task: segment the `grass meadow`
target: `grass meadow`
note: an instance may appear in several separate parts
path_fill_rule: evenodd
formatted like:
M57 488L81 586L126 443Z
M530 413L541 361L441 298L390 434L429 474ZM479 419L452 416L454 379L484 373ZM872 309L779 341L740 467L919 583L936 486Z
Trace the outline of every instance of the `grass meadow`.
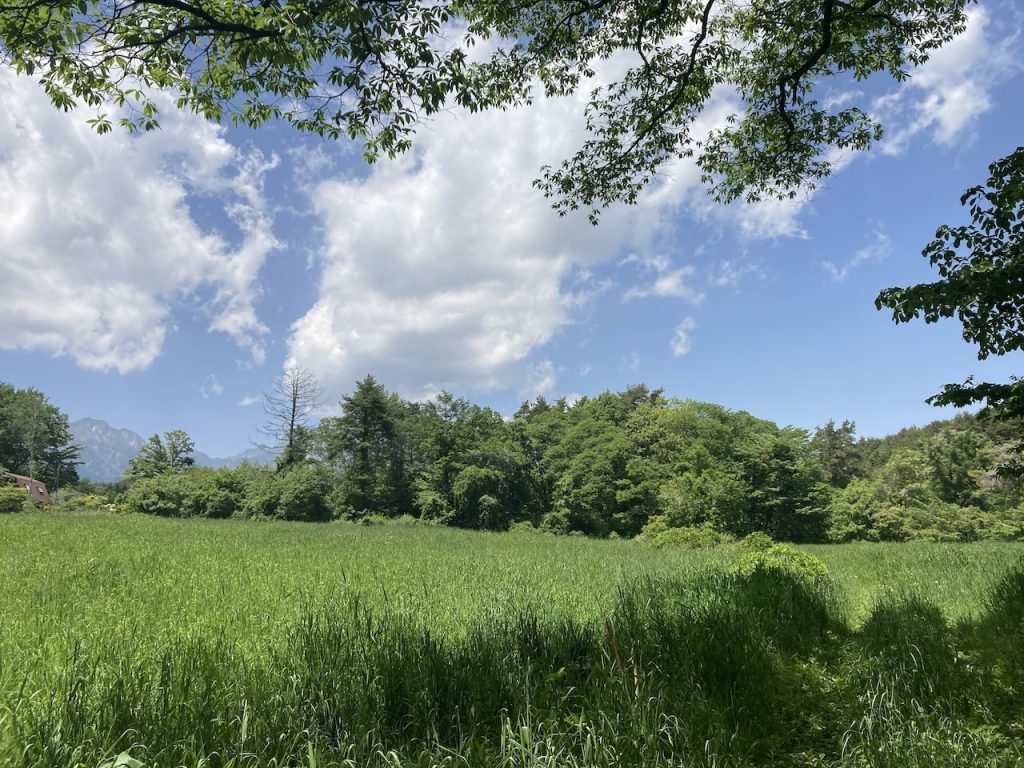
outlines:
M1024 548L1018 545L858 544L802 548L824 561L832 578L823 582L777 568L737 569L738 549L699 551L654 549L634 542L470 532L419 526L358 526L37 514L0 517L0 768L46 767L241 766L531 766L1019 766L1024 761Z

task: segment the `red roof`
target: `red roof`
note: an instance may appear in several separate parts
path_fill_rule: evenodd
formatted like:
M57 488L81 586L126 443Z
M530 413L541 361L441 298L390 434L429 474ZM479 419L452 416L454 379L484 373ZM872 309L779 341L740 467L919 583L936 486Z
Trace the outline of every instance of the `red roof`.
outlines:
M18 475L12 473L8 476L13 478L17 485L25 489L32 500L47 504L51 503L51 499L46 486L43 482L24 476Z

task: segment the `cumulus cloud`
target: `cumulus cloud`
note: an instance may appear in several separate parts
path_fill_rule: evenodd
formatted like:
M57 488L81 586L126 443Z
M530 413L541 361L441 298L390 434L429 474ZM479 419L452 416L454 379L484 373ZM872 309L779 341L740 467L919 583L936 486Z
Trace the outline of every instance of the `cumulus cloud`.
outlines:
M591 227L584 214L559 218L532 183L540 167L560 163L584 142L583 113L592 82L583 84L578 95L540 101L525 109L471 115L457 108L431 122L419 135L411 154L375 165L364 179L345 176L316 184L310 193L324 235L318 300L293 326L289 344L289 361L311 369L329 392L343 392L368 371L405 396L416 397L444 388L464 390L518 389L555 335L580 318L582 310L612 288L611 280L594 278L601 268L635 253L638 267L651 263L650 279L625 291L628 300L670 295L699 303L703 295L691 285L694 268L657 261L677 229L681 213L715 221L746 238L803 235L796 218L807 199L725 206L708 203L693 158L679 158L667 164L632 207L615 206L602 214L600 227ZM694 136L722 127L740 105L732 95L718 93L694 126Z
M651 281L630 287L623 295L624 301L640 298L659 297L682 298L699 305L705 296L688 284L697 270L692 266L674 268L669 258L662 254L643 256L633 253L622 260L620 264L636 264L641 271L650 275Z
M691 317L685 317L675 328L670 343L671 350L675 357L681 357L686 355L690 350L692 346L692 340L691 333L696 327L696 321Z
M879 262L885 260L891 253L891 241L888 235L877 229L872 232L872 240L861 248L856 251L852 258L842 265L838 265L830 261L824 261L820 264L830 275L834 281L841 282L845 280L852 270L866 263Z
M239 401L238 405L242 407L249 407L256 404L262 402L263 397L250 395L244 397Z
M992 106L991 92L999 84L1020 71L1021 63L1015 53L1019 34L1016 30L1007 34L995 24L986 8L976 5L967 11L968 19L966 31L932 55L928 62L910 72L909 87L882 96L875 102L875 111L887 124L900 126L886 139L881 148L884 153L896 155L905 151L915 136L927 131L936 143L949 146L959 140L974 127L979 117Z
M275 161L256 154L244 155L225 140L222 129L166 105L162 130L134 137L119 131L98 137L79 114L55 111L35 82L0 69L0 98L7 108L0 115L0 147L16 148L0 154L0 273L0 348L40 350L71 357L82 367L125 372L147 368L159 354L172 324L171 305L184 300L201 309L213 331L225 333L262 363L264 326L254 311L258 273L267 253L277 245L263 197L262 178ZM197 225L191 206L197 198L220 208L221 231Z
M703 219L716 222L721 226L730 228L743 238L751 240L772 239L787 237L807 239L808 234L800 223L799 217L805 206L814 198L815 190L804 190L795 197L781 200L777 199L765 199L754 203L736 202L726 205L717 204L708 196L695 201L694 208Z
M294 326L290 342L291 359L314 372L329 391L343 391L368 371L407 396L425 395L443 388L473 389L520 388L533 355L574 319L574 313L610 288L610 282L592 277L591 267L614 260L627 245L640 253L646 250L660 210L657 206L611 209L596 229L583 216L559 218L530 183L543 163L556 161L575 146L564 127L581 109L577 100L561 100L514 112L443 117L423 132L414 154L375 166L365 180L341 179L322 182L312 196L325 233L318 301Z

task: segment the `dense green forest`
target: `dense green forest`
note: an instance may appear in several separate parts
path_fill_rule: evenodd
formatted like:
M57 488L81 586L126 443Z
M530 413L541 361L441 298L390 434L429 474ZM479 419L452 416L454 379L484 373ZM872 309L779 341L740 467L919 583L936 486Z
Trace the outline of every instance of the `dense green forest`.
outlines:
M121 510L167 516L244 517L320 521L339 519L376 521L404 516L462 528L496 530L528 526L551 533L644 538L656 544L706 545L763 531L775 539L795 542L1016 539L1024 538L1024 489L1019 479L998 472L1011 455L1017 431L1013 423L984 421L969 413L883 438L857 439L853 423L827 423L812 434L709 403L674 399L642 385L581 399L525 402L511 418L444 392L426 403L405 401L368 376L340 401L340 413L309 427L289 417L267 431L279 437L282 453L275 468L245 464L233 470L191 467L192 441L180 430L152 437L129 467L124 482L107 487L81 482L80 489L108 496ZM286 398L284 414L293 413Z

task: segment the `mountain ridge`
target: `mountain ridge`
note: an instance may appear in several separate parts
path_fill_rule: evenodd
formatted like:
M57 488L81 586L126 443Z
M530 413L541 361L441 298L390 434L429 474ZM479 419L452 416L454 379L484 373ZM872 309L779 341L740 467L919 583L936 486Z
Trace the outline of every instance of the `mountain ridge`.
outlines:
M69 425L73 442L83 446L78 471L81 478L96 482L114 482L121 479L128 464L146 442L142 436L130 429L114 427L104 420L86 417L74 421ZM233 468L245 461L260 464L271 464L275 458L273 454L261 448L254 447L233 456L225 457L212 457L200 451L193 452L196 467Z

